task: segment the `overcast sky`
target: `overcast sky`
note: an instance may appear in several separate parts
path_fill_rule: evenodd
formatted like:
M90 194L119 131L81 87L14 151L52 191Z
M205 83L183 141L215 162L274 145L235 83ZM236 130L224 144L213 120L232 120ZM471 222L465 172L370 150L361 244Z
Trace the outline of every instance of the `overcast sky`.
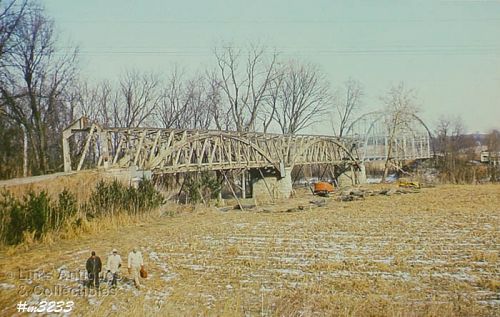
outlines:
M63 0L44 0L49 15L54 18L62 39L69 39L80 47L82 71L87 78L116 80L126 69L153 70L167 73L177 64L190 73L214 66L213 48L223 42L244 48L250 43L260 43L281 53L283 58L293 58L318 64L325 73L333 86L338 86L350 77L361 81L366 91L365 104L366 110L381 108L380 96L391 86L401 81L418 92L421 116L432 127L440 116L461 116L469 132L486 132L492 128L500 128L500 1L401 1L341 1L327 0L323 1L261 0L232 1L98 0L73 1ZM326 125L318 125L313 132L329 134Z

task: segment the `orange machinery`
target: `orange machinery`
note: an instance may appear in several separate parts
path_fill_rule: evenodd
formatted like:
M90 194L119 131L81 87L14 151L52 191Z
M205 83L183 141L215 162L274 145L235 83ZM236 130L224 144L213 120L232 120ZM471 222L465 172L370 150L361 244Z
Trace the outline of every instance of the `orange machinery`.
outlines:
M334 189L333 185L327 182L318 182L314 184L314 189L313 193L316 195L322 196L326 196L334 191Z

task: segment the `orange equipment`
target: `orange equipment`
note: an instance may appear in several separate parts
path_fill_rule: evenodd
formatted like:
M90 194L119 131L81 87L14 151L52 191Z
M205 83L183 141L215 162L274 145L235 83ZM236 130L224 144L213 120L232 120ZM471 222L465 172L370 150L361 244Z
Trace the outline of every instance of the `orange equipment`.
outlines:
M313 193L316 195L322 196L326 196L334 191L334 189L333 185L327 182L318 182L314 184L314 189Z

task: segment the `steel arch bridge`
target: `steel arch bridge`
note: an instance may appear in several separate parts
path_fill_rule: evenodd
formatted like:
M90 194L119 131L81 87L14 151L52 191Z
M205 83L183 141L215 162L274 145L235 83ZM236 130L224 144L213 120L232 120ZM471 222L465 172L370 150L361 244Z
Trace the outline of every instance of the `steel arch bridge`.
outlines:
M358 160L351 152L352 145L349 140L328 136L267 134L261 133L206 130L191 130L148 128L102 128L96 123L91 124L84 117L72 123L63 133L64 166L65 171L80 170L84 167L119 168L128 168L134 166L141 170L150 170L154 174L166 174L214 170L250 169L255 168L274 168L283 176L285 169L292 168L296 165L313 164L330 164L340 170L346 170L357 166ZM82 144L83 148L71 149L71 137L78 133L83 133L84 137ZM71 155L77 151L80 155Z
M432 135L429 129L426 125L423 120L413 113L408 113L404 114L404 118L397 124L393 134L391 133L392 119L391 113L383 111L374 111L361 116L350 125L347 132L348 137L355 143L357 151L356 155L361 162L372 161L384 161L388 158L397 161L407 161L412 160L427 159L432 157L431 143Z

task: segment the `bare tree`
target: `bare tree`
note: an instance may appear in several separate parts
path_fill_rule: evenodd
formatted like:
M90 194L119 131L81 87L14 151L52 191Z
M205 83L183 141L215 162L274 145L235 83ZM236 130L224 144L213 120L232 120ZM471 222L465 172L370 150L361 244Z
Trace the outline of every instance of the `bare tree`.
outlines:
M218 92L212 90L214 86L211 86L209 81L203 76L197 76L187 82L186 87L186 93L189 97L190 103L190 122L189 127L195 129L209 129L212 125L214 117L211 110L212 109L218 106L216 98L218 97L213 94Z
M491 182L496 182L500 181L500 130L492 130L487 137L487 142L489 162L489 166L488 170Z
M344 87L336 92L333 98L333 103L337 129L334 129L334 133L339 137L342 137L349 132L349 128L353 121L353 117L361 106L362 100L364 93L363 88L360 82L350 78L344 83Z
M113 126L118 126L118 120L113 114L114 105L116 104L115 97L116 99L116 93L110 83L106 80L101 82L94 88L96 97L96 102L95 107L98 107L97 120L99 122L106 127Z
M224 118L221 118L222 101L222 96L220 86L220 82L212 76L206 75L204 77L206 105L208 113L210 116L210 125L207 127L211 128L214 127L220 130L224 129L227 130L230 123L229 120L229 116L224 116Z
M442 178L445 178L453 182L457 181L455 175L458 152L458 140L463 132L463 125L460 117L452 118L442 116L437 123L435 143L436 141L436 149L439 155L442 159L438 164L442 174Z
M233 127L231 117L231 107L224 107L223 101L225 94L222 90L222 83L216 71L206 72L207 95L209 106L209 110L212 116L213 122L216 129L221 130L229 130Z
M19 27L21 23L22 19L25 15L27 10L28 4L28 0L19 1L15 0L5 1L5 2L0 0L0 70L4 65L4 58L11 53L15 45L13 39L16 35L16 31Z
M268 88L267 98L265 100L265 104L262 110L263 111L259 111L259 119L263 125L263 132L267 133L272 123L276 121L275 117L281 102L282 96L282 92L284 83L286 68L281 66L282 65L277 65L274 70L275 74L273 75Z
M155 110L156 117L163 127L168 128L178 128L179 117L185 108L185 104L183 104L181 93L182 87L182 76L176 67L170 75L165 86L161 90L160 96L158 100L158 105Z
M257 117L260 110L271 81L277 57L276 53L272 54L269 60L266 63L265 54L265 49L257 46L252 46L247 53L246 59L243 66L241 64L243 58L241 51L232 47L225 47L222 49L215 49L215 56L217 60L220 86L223 92L224 100L228 105L228 112L233 120L236 131L254 131Z
M214 115L213 109L217 111L220 103L220 99L218 87L218 83L213 83L205 76L197 75L190 79L185 79L183 73L177 67L174 68L162 90L155 111L155 116L162 126L167 128L190 129L207 129L211 127L217 113Z
M159 95L159 87L160 85L159 76L153 73L143 73L133 70L125 73L120 79L119 86L113 107L113 117L117 124L122 127L137 127L146 123L148 119L152 118L152 111L155 107L158 101Z
M12 65L12 51L15 47L16 37L22 20L26 13L28 5L28 0L20 1L13 0L7 1L0 0L0 149L0 178L7 178L17 176L19 170L22 170L23 175L27 177L28 169L28 150L26 129L24 129L8 115L8 111L7 106L14 103L23 93L19 91L14 91L11 89L12 81L9 75L9 69ZM15 166L21 160L24 161L23 167ZM23 152L16 151L23 146L24 148Z
M474 167L469 165L469 161L473 160L475 156L475 142L473 137L465 134L465 126L460 116L452 117L446 117L442 116L437 123L435 145L438 155L437 167L440 171L440 177L442 181L455 183L476 181L476 172Z
M416 101L416 93L411 89L407 89L402 82L395 86L391 87L385 96L381 98L384 104L386 113L389 113L388 120L386 124L388 131L388 144L387 155L384 168L384 173L381 182L385 182L390 166L390 162L392 158L395 138L397 137L398 130L407 125L412 121L412 117L418 112Z
M183 73L176 67L169 76L165 85L162 89L155 112L157 118L164 128L178 128L185 127L186 123L182 121L186 119L183 116L189 117L188 111L189 100L186 96L184 90Z
M118 97L116 88L112 87L111 83L106 80L92 84L84 80L80 80L74 87L71 101L73 112L73 119L83 116L89 118L92 122L97 122L104 127L119 126L118 120L121 116L116 117L114 114L117 103L116 98Z
M28 0L20 1L15 0L5 1L0 1L0 94L0 115L5 115L5 109L7 102L12 102L12 99L18 97L11 95L12 93L7 86L12 83L8 74L8 67L12 65L12 51L15 47L16 37L18 34L21 22L26 13L28 6ZM6 116L1 119L5 120Z
M283 70L279 75L274 78L269 94L268 102L272 108L270 115L279 126L283 134L295 134L316 122L320 117L326 113L326 106L330 101L330 97L328 83L317 67L311 64L301 64L295 61L291 61Z
M71 98L72 106L74 110L74 117L80 117L84 116L94 121L99 121L99 114L98 116L99 109L98 105L99 99L96 87L92 87L87 81L82 80L75 86L73 98Z
M70 116L64 99L67 97L64 92L67 86L71 84L74 78L77 53L76 49L68 54L57 54L53 22L46 17L42 9L32 6L22 17L15 32L14 40L12 48L8 53L9 65L3 69L5 76L9 79L8 84L2 83L1 92L2 103L6 104L8 116L23 128L26 139L29 139L29 144L34 158L35 170L43 173L49 169L49 163L56 163L59 153L59 138L55 138Z

